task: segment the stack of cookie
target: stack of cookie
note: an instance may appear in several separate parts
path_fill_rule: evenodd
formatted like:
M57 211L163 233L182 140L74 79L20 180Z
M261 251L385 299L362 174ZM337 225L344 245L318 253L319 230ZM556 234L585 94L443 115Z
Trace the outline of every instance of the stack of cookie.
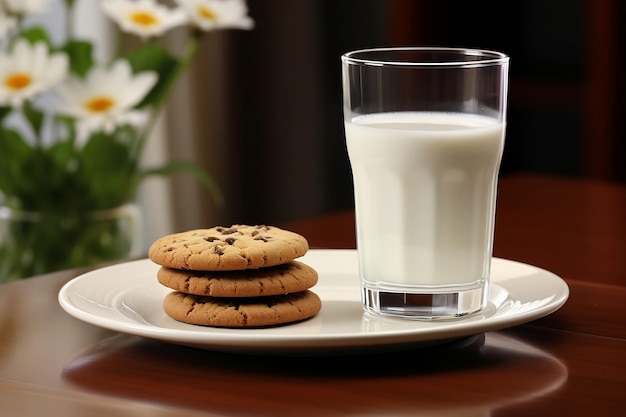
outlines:
M149 249L148 257L161 267L156 276L161 284L174 290L165 297L163 304L166 314L175 319L187 323L206 326L243 328L272 326L300 321L316 315L321 310L321 299L309 289L316 284L318 279L317 272L309 266L296 260L308 251L308 243L304 237L296 233L270 226L234 225L230 227L217 227L189 231L166 236L155 241Z

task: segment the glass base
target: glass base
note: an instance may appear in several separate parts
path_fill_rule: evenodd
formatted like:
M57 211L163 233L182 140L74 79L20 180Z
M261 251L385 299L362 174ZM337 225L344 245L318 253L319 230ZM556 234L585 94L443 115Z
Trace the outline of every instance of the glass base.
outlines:
M437 293L389 291L362 287L362 298L364 309L369 312L376 314L418 320L451 319L463 317L480 311L486 306L486 289L482 287Z

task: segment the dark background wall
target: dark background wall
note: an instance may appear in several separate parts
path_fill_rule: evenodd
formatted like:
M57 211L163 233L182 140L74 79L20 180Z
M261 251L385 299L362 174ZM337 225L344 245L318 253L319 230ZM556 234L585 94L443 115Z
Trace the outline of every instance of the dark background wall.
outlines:
M179 229L219 223L279 223L349 208L353 205L350 170L344 145L340 77L340 55L352 49L394 45L462 46L501 50L511 56L511 76L508 124L502 175L528 171L547 174L626 182L624 131L619 121L624 113L624 3L617 0L530 0L504 3L496 0L469 2L449 0L249 0L250 13L257 25L251 32L228 31L204 46L206 58L200 60L193 73L193 92L199 104L192 131L197 138L194 156L213 171L227 196L226 206L216 208L204 190L197 189L205 224L191 226L179 221ZM218 58L223 63L217 79L211 67Z

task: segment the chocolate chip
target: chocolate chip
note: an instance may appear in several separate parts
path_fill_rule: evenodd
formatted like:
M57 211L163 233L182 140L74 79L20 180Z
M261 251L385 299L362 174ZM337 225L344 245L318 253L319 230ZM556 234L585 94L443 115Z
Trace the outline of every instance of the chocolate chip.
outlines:
M226 238L225 241L227 243L230 245L233 245L235 243L236 239L237 238L235 238L229 237L231 238Z
M223 230L220 232L224 235L232 234L237 232L238 230L235 228L231 228L229 229Z
M216 240L220 240L219 239L218 237L210 236L209 236L204 239L208 242L212 242Z
M253 240L259 240L265 242L269 241L267 240L269 239L263 236L257 236L253 238L255 239Z
M223 248L220 246L218 245L213 248L214 253L219 254L217 255L222 255L223 253Z

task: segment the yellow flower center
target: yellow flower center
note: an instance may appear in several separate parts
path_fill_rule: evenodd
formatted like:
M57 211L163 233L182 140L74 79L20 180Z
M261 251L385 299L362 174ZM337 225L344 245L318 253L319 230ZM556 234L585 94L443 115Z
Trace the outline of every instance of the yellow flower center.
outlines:
M32 80L31 75L24 73L18 73L20 72L11 74L6 78L4 83L7 88L15 90L20 90L26 87L31 84Z
M201 17L208 20L217 20L217 16L212 10L208 8L200 5L198 10Z
M109 109L115 104L115 101L107 97L96 97L86 103L86 108L90 111L95 113L107 111Z
M148 12L142 12L138 11L133 13L130 17L133 22L139 25L148 27L154 25L158 23L158 19L152 14Z

